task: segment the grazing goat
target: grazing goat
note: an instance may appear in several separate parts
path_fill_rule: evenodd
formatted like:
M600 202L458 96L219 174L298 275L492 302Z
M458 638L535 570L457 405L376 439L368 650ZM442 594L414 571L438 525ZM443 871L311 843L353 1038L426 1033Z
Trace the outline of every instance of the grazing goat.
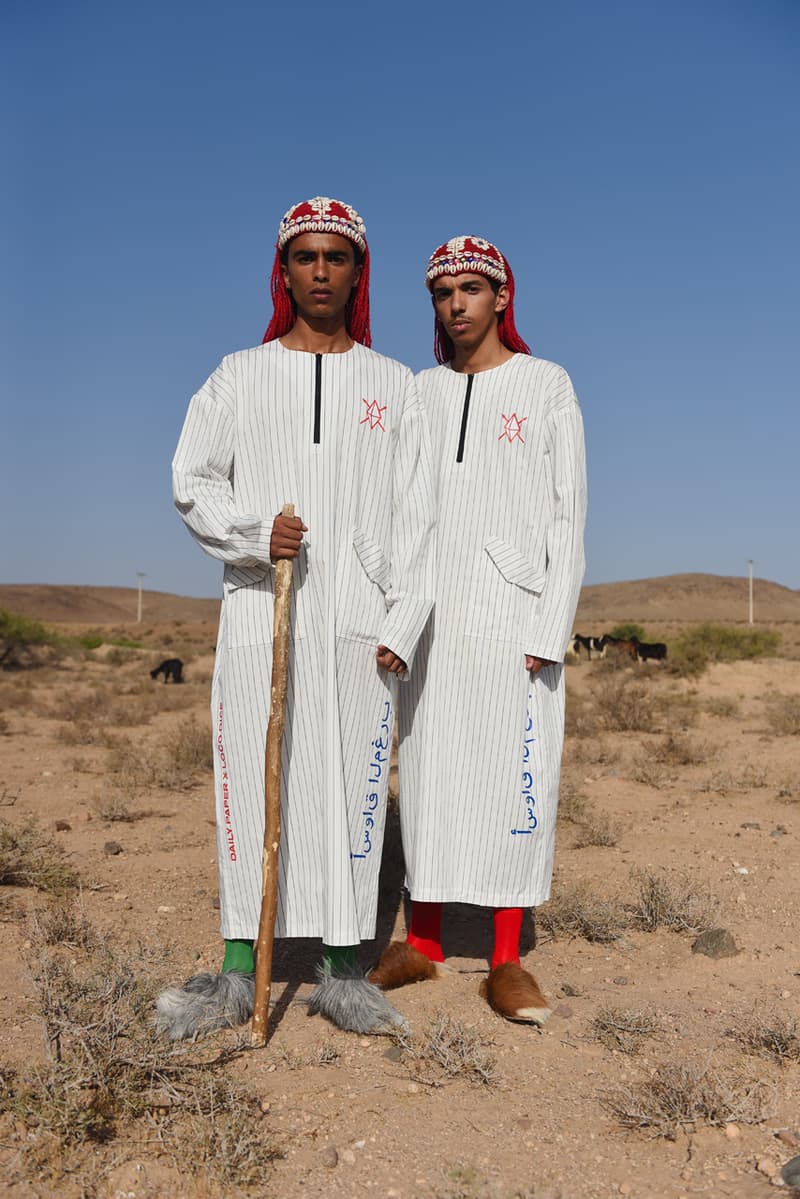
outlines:
M149 672L152 679L156 679L158 675L163 673L163 680L165 685L171 677L173 683L181 683L184 681L182 675L183 664L181 659L176 658L163 660L159 666Z
M591 636L587 637L578 634L574 634L573 647L573 652L579 657L581 647L585 649L588 658L591 662L593 651L601 657L605 657L606 646L608 639L605 635L599 638Z
M639 661L646 661L650 659L661 661L666 659L667 655L667 645L663 643L641 643L638 638L634 636L631 639L635 646L636 654Z
M635 661L637 657L637 648L635 639L628 640L616 638L606 634L603 639L607 645L613 645L618 651L626 653Z

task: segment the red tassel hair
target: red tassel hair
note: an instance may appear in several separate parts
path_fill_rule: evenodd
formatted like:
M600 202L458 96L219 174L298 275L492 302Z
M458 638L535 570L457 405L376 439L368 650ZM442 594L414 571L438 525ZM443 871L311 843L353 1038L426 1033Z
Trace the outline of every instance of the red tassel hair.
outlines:
M514 319L513 306L515 291L515 283L513 273L505 256L501 254L507 278L506 283L509 293L508 305L498 318L498 333L501 343L513 352L531 355L531 350L517 331ZM443 364L450 362L455 356L455 347L438 316L435 318L434 351L437 362Z
M369 301L370 258L368 246L363 251L352 242L357 258L360 254L361 275L345 310L346 329L353 340L367 347L371 347L371 335ZM296 320L296 310L283 278L281 252L277 247L270 282L270 291L273 303L273 314L262 340L263 344L281 337L291 330Z

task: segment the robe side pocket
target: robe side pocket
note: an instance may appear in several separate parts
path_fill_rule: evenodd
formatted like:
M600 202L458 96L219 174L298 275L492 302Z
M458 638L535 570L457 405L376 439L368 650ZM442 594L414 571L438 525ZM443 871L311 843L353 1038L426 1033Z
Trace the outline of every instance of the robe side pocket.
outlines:
M226 566L223 585L226 631L226 643L231 649L253 645L271 644L273 635L274 598L273 589L273 570L269 565L261 567ZM304 604L299 591L306 576L306 552L304 546L295 562L290 630L290 640L296 641L305 638Z
M388 559L381 546L358 529L353 534L352 544L357 561L342 582L343 593L339 595L338 609L344 619L337 631L339 636L375 645L387 611L385 596L390 586L390 567Z
M525 556L513 545L498 537L489 537L484 545L470 594L463 599L469 610L465 629L468 636L518 645L523 653L534 597L542 591L546 577L546 566L544 550L532 557Z

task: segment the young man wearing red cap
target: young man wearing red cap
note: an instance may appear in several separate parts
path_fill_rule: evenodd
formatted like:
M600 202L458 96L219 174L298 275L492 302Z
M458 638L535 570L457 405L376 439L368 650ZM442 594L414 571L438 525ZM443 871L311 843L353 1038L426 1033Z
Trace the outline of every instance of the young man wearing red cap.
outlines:
M461 236L436 249L425 273L435 312L435 352L440 365L417 377L430 420L438 478L438 577L435 623L419 646L415 676L400 699L402 834L412 908L407 942L391 944L370 977L385 988L440 973L444 959L440 933L443 902L459 902L493 908L495 936L491 971L481 990L493 1008L510 1019L543 1023L550 1011L534 977L519 964L519 942L523 911L549 898L564 719L563 665L584 569L583 542L586 496L582 420L570 379L561 367L532 356L513 324L514 279L506 258L490 242Z
M374 935L397 677L408 670L432 604L432 503L429 434L416 383L407 368L370 350L369 253L362 219L349 205L319 196L288 210L280 224L271 284L275 311L261 346L228 356L192 400L173 463L174 501L189 531L205 551L224 563L224 594L212 691L221 923L226 952L221 975L201 975L159 998L160 1026L174 1038L246 1019L252 1010L253 943L259 924L264 813L264 747L270 695L273 613L273 562L293 558L292 631L286 728L282 764L277 937L322 937L325 959L310 1007L357 1031L373 1031L402 1019L355 967L355 946ZM275 516L287 501L295 504L296 517Z

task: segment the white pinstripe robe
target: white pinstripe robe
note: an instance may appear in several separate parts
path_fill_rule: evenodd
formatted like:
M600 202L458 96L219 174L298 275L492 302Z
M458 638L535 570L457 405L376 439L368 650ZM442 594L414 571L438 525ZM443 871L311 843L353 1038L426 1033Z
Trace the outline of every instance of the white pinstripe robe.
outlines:
M413 900L456 901L486 906L534 906L549 897L564 721L563 665L584 569L583 542L586 496L582 419L567 372L554 364L519 353L499 366L470 377L443 366L422 372L417 378L430 420L438 494L438 578L435 614L419 646L413 679L401 694L399 719L401 816L408 885ZM524 668L525 653L557 662L532 677Z
M294 569L289 689L282 761L282 832L276 936L320 936L330 945L348 945L373 936L397 680L375 666L375 646L382 642L410 664L432 604L432 502L429 434L423 406L411 373L403 366L357 344L346 353L321 355L292 351L275 342L228 356L192 400L173 462L174 500L191 534L209 554L225 562L221 619L212 689L221 923L224 938L255 938L259 921L264 813L264 749L270 699L273 575L268 556L273 517L290 501L309 529Z

